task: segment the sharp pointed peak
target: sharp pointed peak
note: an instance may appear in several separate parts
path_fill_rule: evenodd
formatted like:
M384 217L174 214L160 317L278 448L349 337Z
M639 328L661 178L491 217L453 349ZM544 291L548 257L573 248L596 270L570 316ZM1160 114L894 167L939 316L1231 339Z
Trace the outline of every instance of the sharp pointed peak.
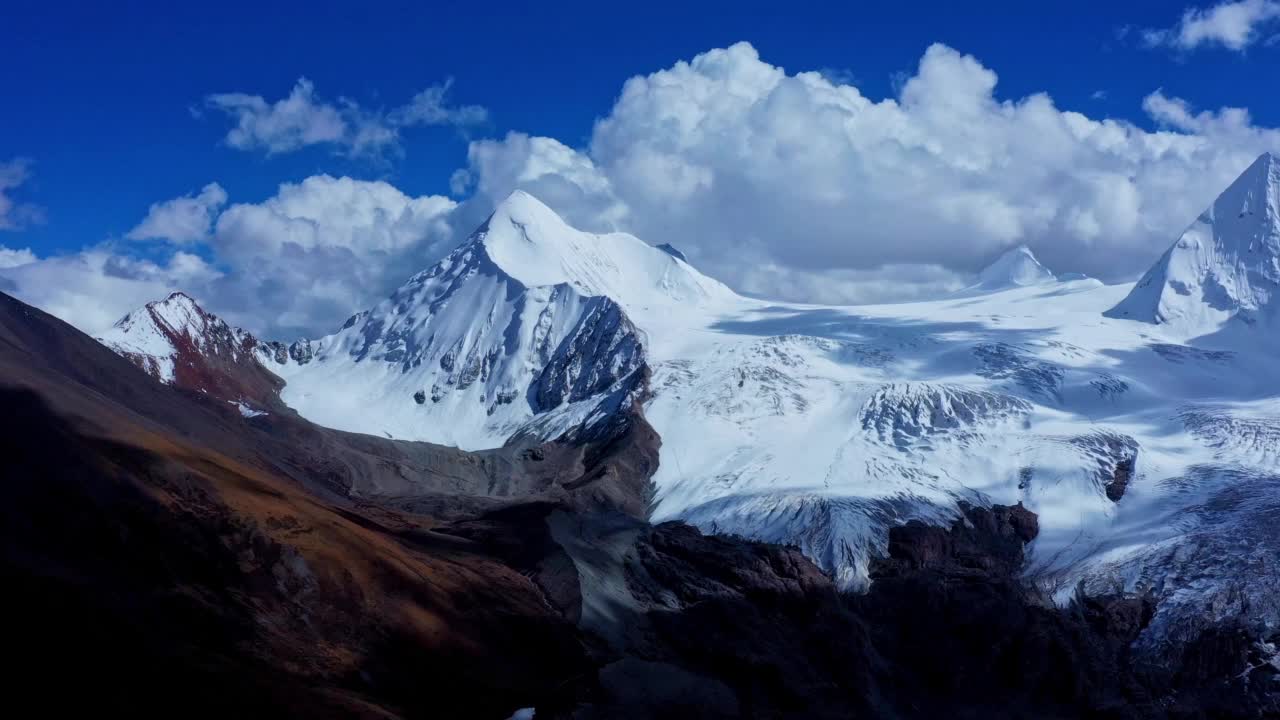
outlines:
M1055 276L1040 263L1028 245L1020 244L1004 251L979 274L979 286L990 288L1021 286L1036 284L1053 280Z
M1221 196L1228 196L1237 191L1249 189L1260 186L1267 186L1273 188L1280 186L1280 157L1269 151L1263 153L1248 166L1223 192Z
M559 219L559 215L545 203L532 194L522 189L515 189L501 201L495 205L494 215L500 214L513 215L523 213L549 214Z
M150 301L123 316L113 324L112 328L127 332L138 323L153 325L159 323L175 329L189 326L194 323L201 324L212 322L221 322L216 316L203 308L195 298L183 291L173 291L161 299Z
M1001 257L1008 257L1022 255L1028 256L1035 259L1034 253L1026 243L1022 243L1008 249L1001 253Z
M1190 337L1211 333L1238 316L1250 325L1262 318L1280 317L1276 309L1280 279L1280 185L1280 156L1266 151L1244 170L1212 203L1147 272L1123 300L1105 313L1110 317L1135 319L1170 326Z
M173 303L200 307L197 300L185 292L180 290L171 292L163 299L147 303L148 306L161 305L165 305Z
M1201 222L1222 222L1234 218L1243 219L1249 216L1268 218L1271 223L1280 223L1280 158L1270 152L1264 152L1226 188L1200 218Z

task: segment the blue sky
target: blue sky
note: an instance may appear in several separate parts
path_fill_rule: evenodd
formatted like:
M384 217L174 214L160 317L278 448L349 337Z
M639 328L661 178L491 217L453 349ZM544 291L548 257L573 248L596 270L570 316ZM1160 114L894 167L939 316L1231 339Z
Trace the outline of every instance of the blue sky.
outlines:
M1249 139L1217 140L1229 154L1204 161L1217 184L1250 155L1274 142L1266 130L1280 126L1280 94L1273 89L1280 63L1280 12L1271 0L1245 0L1250 35L1242 41L1236 17L1199 17L1238 26L1187 36L1188 12L1213 11L1212 3L1129 2L959 3L697 3L602 4L598 3L243 3L193 4L9 2L0 29L0 81L7 111L0 115L0 163L20 159L23 182L3 190L11 203L34 210L20 228L0 232L0 247L29 248L37 258L64 255L105 242L127 256L165 262L173 246L122 240L156 202L191 194L216 181L232 203L262 203L282 184L321 174L387 182L409 197L451 194L450 178L468 163L469 143L516 132L555 139L604 166L593 123L611 113L627 78L663 71L709 50L747 41L763 62L788 72L817 71L873 102L897 97L931 45L939 42L999 75L994 100L1016 102L1047 92L1057 110L1207 138L1215 132L1151 109L1153 92L1194 113L1247 107ZM389 119L418 92L448 82L445 106L484 108L483 121L401 124L396 142L357 156L340 143L319 143L281 152L236 148L228 139L234 118L209 103L211 94L236 93L279 102L305 76L319 101L338 107L342 97ZM941 262L955 272L970 271L1001 244L1040 243L1054 255L1051 234L1022 229L974 247L974 259ZM849 272L927 260L926 251L895 257L858 249L858 237L847 235ZM783 273L793 266L830 265L833 257L801 253L792 239L767 259ZM643 220L641 204L621 197L613 218L627 229L672 230ZM749 280L727 267L728 279L748 291L788 290L786 281ZM195 242L185 249L232 273L215 243ZM485 182L474 183L451 196L480 210ZM607 222L583 210L552 205L586 226ZM710 164L721 189L733 172ZM695 249L714 267L716 248ZM1197 202L1208 191L1198 186L1188 196ZM276 318L261 321L266 326L287 327Z

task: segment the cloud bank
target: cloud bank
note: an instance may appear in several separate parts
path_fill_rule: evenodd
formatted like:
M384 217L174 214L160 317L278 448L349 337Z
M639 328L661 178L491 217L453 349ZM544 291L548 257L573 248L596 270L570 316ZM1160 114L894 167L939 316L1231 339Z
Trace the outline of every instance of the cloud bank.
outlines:
M227 195L221 186L215 182L207 185L197 194L177 198L163 202L152 204L146 217L125 236L130 240L164 240L179 244L188 244L205 240L209 233L211 224L218 210L227 200Z
M160 259L137 259L137 248L126 242L105 242L74 254L38 259L27 250L0 249L0 287L90 332L101 331L131 309L182 288L228 319L270 337L294 338L333 330L351 311L373 304L448 248L454 233L447 220L457 203L441 196L409 197L385 182L369 182L323 175L281 185L275 195L259 203L235 203L217 212L228 198L215 182L197 194L155 204L127 238L166 241L155 250Z
M917 299L957 289L1004 250L1026 242L1056 272L1082 272L1111 281L1132 279L1148 267L1211 200L1263 151L1280 151L1280 130L1257 126L1243 107L1205 110L1155 89L1142 106L1154 129L1061 108L1045 93L1010 99L999 95L997 73L976 59L941 44L929 47L893 97L870 99L842 73L789 71L764 61L750 44L739 43L625 82L617 99L581 147L518 132L469 142L466 166L454 173L450 184L462 203L440 196L411 197L389 184L321 175L284 185L269 199L231 204L219 185L153 205L123 243L95 246L76 256L43 259L0 271L0 281L89 330L110 309L110 319L169 289L185 289L239 324L273 338L329 332L350 313L368 307L465 237L501 199L517 188L531 192L581 228L630 231L651 243L672 243L705 271L744 292L790 300L836 303ZM277 117L269 123L238 123L257 148L277 136L286 148L316 137L354 149L353 118L300 85L285 103L245 102L255 117ZM377 117L389 129L415 123L469 123L479 115L444 104L445 87ZM324 106L336 110L342 129L336 135L325 120ZM140 244L150 248L149 260L130 260ZM297 119L318 112L316 122Z
M465 175L474 189L473 203L488 205L515 188L527 189L584 227L628 230L651 242L672 242L702 267L738 287L792 299L861 301L917 297L924 284L952 285L1013 245L1028 243L1051 267L1120 281L1142 271L1220 190L1264 150L1280 148L1280 131L1254 126L1242 108L1197 113L1187 102L1155 91L1144 106L1161 128L1153 132L1121 120L1097 119L1058 107L1046 93L1005 100L996 95L997 74L974 58L942 45L930 46L896 97L873 101L856 88L811 71L793 74L762 60L750 44L739 43L627 82L611 111L597 122L588 146L576 151L552 139L515 135L472 143ZM892 265L895 282L869 282L869 272Z

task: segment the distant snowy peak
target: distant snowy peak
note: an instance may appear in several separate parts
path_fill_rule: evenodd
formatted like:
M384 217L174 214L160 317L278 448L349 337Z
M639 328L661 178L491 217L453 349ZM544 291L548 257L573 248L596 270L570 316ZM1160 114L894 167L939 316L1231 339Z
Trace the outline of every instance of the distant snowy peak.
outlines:
M594 234L580 231L570 226L551 209L526 192L515 191L495 209L492 215L472 236L468 242L482 246L489 259L506 274L528 287L568 284L582 295L609 297L632 315L673 305L690 307L732 301L736 296L725 285L698 272L677 252L652 246L631 235L623 233Z
M173 292L163 300L151 302L126 315L100 336L99 340L131 359L149 373L163 382L174 382L176 356L185 349L203 352L207 346L224 345L231 354L251 350L251 345L245 348L248 335L203 310L192 298L181 292Z
M97 339L161 382L205 394L247 407L261 407L274 404L281 382L259 363L259 358L271 357L288 351L274 343L262 343L246 331L232 326L202 308L192 297L177 291L159 301L154 301L126 315Z
M976 289L995 290L1034 285L1056 281L1055 276L1036 259L1030 248L1024 244L1007 251L980 273Z
M1212 332L1236 318L1248 325L1275 322L1280 313L1280 159L1266 152L1218 197L1153 266L1124 300L1107 312L1107 316L1167 325L1192 337Z

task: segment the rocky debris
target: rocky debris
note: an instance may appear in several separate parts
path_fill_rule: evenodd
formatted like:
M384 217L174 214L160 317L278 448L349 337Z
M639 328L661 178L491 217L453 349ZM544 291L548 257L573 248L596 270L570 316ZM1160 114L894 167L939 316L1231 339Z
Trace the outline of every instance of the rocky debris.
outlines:
M414 393L413 398L417 404L421 405L425 404L426 398L426 394L424 390L419 390Z

